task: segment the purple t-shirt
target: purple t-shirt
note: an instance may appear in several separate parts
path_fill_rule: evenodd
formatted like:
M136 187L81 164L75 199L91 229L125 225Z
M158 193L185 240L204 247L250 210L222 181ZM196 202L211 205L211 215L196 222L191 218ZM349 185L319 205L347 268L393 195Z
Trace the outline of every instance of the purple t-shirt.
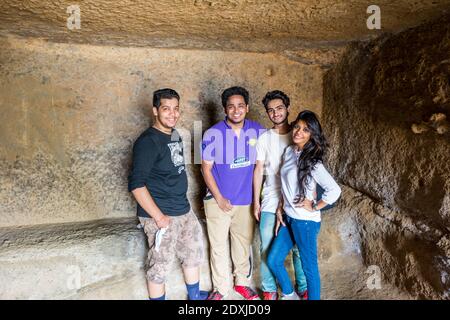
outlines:
M202 144L202 159L208 161L214 161L212 172L213 176L220 191L223 196L230 201L232 205L250 205L252 202L252 184L254 167L256 160L256 144L258 137L266 130L257 122L245 119L239 138L227 123L226 119L213 126L204 133Z

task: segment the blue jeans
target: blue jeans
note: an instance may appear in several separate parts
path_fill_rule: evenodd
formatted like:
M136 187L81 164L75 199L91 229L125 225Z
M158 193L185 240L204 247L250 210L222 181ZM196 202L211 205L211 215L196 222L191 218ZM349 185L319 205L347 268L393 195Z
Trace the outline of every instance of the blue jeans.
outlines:
M285 215L285 219L286 227L281 226L277 235L274 240L269 252L267 261L270 269L277 279L280 285L283 294L289 294L294 291L288 274L284 266L284 262L288 253L296 243L300 253L300 257L306 278L309 300L320 300L320 277L318 265L317 244L317 240L321 223L311 221L295 219Z
M267 265L267 256L271 245L275 236L275 228L276 218L275 213L262 211L261 214L259 228L261 240L260 250L261 258L261 264L260 269L262 286L262 290L266 292L276 292L277 288L276 279L270 270ZM295 274L297 290L301 292L307 289L307 284L305 275L303 270L299 252L297 246L293 246L292 258Z

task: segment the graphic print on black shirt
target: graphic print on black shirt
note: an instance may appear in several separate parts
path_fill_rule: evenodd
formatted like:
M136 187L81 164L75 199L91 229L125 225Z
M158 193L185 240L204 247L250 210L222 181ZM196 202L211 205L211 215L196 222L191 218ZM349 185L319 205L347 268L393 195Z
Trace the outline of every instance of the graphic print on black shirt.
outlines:
M168 146L171 152L171 158L173 163L176 167L181 165L184 164L183 151L181 142L175 142L173 143L169 143Z

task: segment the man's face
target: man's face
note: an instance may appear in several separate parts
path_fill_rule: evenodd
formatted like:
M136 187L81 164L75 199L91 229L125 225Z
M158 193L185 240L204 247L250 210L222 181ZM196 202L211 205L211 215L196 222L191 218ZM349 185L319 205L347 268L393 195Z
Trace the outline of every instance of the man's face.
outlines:
M275 125L277 125L281 124L287 120L289 108L285 106L282 99L274 99L270 101L269 100L266 111L267 111L269 118Z
M179 101L175 97L171 99L161 99L159 108L153 107L153 113L155 117L157 123L164 128L169 129L174 128L180 116L179 107Z
M245 102L244 97L240 95L234 95L230 97L229 97L227 101L227 104L225 108L225 112L229 121L234 124L241 124L244 120L246 116L246 115L249 111L249 107L248 106Z

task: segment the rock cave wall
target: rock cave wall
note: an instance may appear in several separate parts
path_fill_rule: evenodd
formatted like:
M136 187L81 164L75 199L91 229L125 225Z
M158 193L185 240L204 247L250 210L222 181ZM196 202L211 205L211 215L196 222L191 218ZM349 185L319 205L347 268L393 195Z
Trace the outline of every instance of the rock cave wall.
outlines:
M385 280L416 297L448 299L450 295L450 134L448 130L450 113L450 18L444 17L434 22L399 33L341 47L326 64L327 69L338 60L342 49L346 50L343 58L326 73L319 65L305 65L296 54L256 53L189 49L138 48L124 42L124 47L52 42L10 34L0 36L0 210L0 298L61 298L68 299L145 298L146 292L142 267L146 249L144 236L135 226L135 202L126 189L133 140L150 124L151 93L157 88L172 87L181 94L182 116L178 127L191 134L186 156L195 163L193 128L202 131L223 117L219 94L230 85L242 85L249 89L251 96L250 118L270 126L260 102L267 90L280 89L291 95L293 115L307 107L320 115L331 145L328 166L343 186L343 195L336 208L323 216L324 226L319 239L319 258L324 277L324 298L387 298L366 288L366 276L359 263L379 266ZM205 188L197 165L188 165L190 201L202 218L201 198ZM184 286L179 268L175 265L167 297L184 299ZM210 290L209 267L206 260L202 268L202 283ZM80 273L80 287L71 282L73 271ZM253 251L258 252L258 240L254 240ZM393 294L393 299L407 296ZM306 61L321 61L315 57Z
M323 122L332 148L329 158L332 170L341 183L349 187L341 201L356 209L362 254L366 264L379 266L384 278L420 298L450 298L450 133L448 129L450 114L450 15L433 22L391 36L387 36L368 42L355 43L350 46L342 59L324 78L324 95Z
M191 135L191 145L185 148L191 163L200 163L194 153L194 126L199 134L224 116L220 101L220 93L231 85L241 85L249 90L251 97L250 117L268 126L268 121L261 104L262 98L268 90L281 89L290 95L294 114L304 106L321 113L323 70L318 66L307 66L274 54L168 49L131 48L52 43L43 40L8 37L0 40L0 135L0 227L84 221L106 218L135 217L135 202L127 190L127 180L131 159L132 144L139 134L151 123L150 112L152 92L160 87L172 87L180 93L182 114L178 127ZM205 188L198 165L188 165L189 181L189 198L201 217L200 207Z
M261 101L266 92L275 88L283 90L291 96L293 114L305 106L321 114L323 69L318 66L308 66L288 59L278 54L101 46L74 44L58 44L39 39L8 36L0 39L0 178L0 299L145 299L147 293L143 268L147 246L143 232L136 228L136 203L127 189L127 176L130 170L132 145L137 136L153 122L150 115L153 90L164 87L172 87L180 93L182 114L177 128L186 134L185 146L189 183L188 197L200 218L204 217L201 200L205 191L194 148L204 130L224 117L220 100L220 93L229 86L240 85L248 89L251 96L249 117L269 126L268 120L262 108ZM180 267L174 264L167 291L169 299L186 299L185 290ZM205 260L202 270L202 288L210 291L209 263ZM208 243L204 231L204 241L207 251Z

